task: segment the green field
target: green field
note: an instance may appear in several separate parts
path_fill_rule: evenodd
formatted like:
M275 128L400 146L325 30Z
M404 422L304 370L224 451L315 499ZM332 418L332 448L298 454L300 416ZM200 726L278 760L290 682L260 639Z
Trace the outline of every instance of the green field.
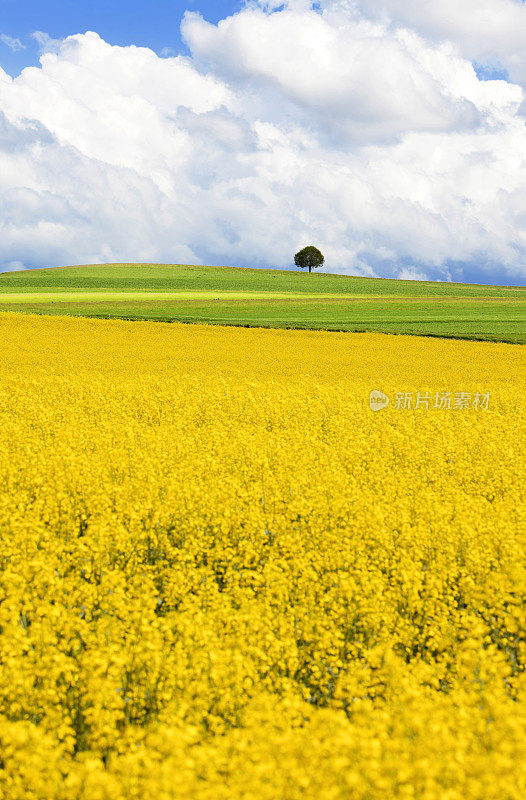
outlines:
M106 265L30 270L0 274L0 311L9 311L87 316L276 327L313 328L350 331L379 331L526 343L526 288L349 277L331 274L221 267L201 267L182 265L110 264Z

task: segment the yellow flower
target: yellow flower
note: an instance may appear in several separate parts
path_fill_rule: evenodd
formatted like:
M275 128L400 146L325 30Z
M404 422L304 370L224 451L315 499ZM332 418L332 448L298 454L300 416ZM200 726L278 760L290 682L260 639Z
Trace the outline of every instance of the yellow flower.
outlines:
M522 346L396 336L246 329L0 314L0 800L310 800L522 800L526 791L526 566L523 558L526 536L526 351ZM389 395L490 394L489 407L397 408L393 402L375 414L368 406L372 389Z

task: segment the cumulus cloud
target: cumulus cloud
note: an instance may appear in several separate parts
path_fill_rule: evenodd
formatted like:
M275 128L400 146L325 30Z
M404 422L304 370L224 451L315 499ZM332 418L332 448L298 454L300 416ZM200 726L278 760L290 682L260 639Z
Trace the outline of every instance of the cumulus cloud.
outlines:
M526 6L522 0L444 0L434 0L357 0L351 5L374 19L388 20L395 24L410 27L429 39L454 42L464 57L477 62L501 63L506 66L512 79L526 86Z
M276 117L276 109L281 107L283 115L299 117L303 123L327 131L334 142L342 145L392 139L408 130L444 132L478 127L484 101L478 90L478 82L470 64L460 59L450 47L431 48L416 36L405 30L391 31L384 26L362 19L342 18L305 11L291 10L285 13L266 14L254 7L223 21L217 26L206 23L198 13L186 13L181 30L194 56L242 91L247 89L252 95L255 85L259 90L258 113Z
M410 26L400 18L403 3L384 3L382 15L358 3L341 0L316 5L300 0L286 4L255 2L214 26L196 13L186 13L181 27L191 56L159 57L147 48L110 46L95 33L78 34L58 43L40 34L41 67L25 69L15 80L0 70L0 265L43 265L127 260L291 266L291 255L311 240L321 248L331 271L398 277L424 276L439 279L524 282L526 271L526 132L521 110L524 94L519 84L481 79L457 42Z

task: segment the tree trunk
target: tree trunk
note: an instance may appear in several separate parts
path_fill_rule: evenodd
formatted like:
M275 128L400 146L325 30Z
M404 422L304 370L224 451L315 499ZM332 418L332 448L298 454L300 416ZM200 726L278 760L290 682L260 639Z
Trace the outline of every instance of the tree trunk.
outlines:
M312 269L311 265L309 263L309 273L311 273L311 269Z

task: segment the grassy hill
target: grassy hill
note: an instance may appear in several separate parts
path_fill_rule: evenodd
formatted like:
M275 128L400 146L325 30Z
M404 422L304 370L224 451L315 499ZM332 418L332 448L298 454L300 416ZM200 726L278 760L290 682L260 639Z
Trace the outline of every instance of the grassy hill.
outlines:
M31 270L0 274L0 311L9 311L167 321L196 322L273 327L318 328L349 331L380 331L526 343L526 288L360 278L320 273L179 265L109 264L104 265Z

